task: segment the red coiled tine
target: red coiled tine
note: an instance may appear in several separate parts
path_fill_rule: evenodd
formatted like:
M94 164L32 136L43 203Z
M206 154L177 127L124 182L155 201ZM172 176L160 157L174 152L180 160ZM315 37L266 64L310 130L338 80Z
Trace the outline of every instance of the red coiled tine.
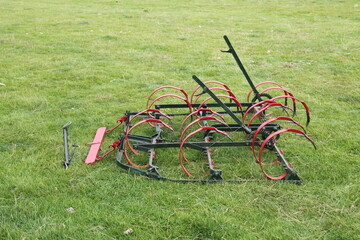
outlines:
M144 110L140 112L133 116L129 122L130 124L132 121L132 120L141 115L145 113L152 118L155 119L151 114L148 113L150 112L154 112L158 113L168 119L171 120L171 117L157 109L147 109L145 110ZM156 127L153 124L149 123L150 126L154 128Z
M182 92L186 99L188 99L188 95L185 90L182 89L174 86L166 85L167 86L162 86L156 89L149 95L146 106L147 106L148 109L149 107L149 103L152 96L158 91L162 89L164 89L168 88L177 90L181 92Z
M215 90L219 90L224 91L228 93L230 97L236 98L232 91L228 89L219 87L212 87L208 89L212 91ZM194 104L196 104L198 100L201 96L202 95L198 95L194 101L190 101Z
M258 106L264 105L266 104L277 103L276 101L270 100L263 100L263 101L253 104L252 106L247 109L243 115L242 121L245 122L245 119L248 114L255 108Z
M174 131L172 127L162 121L158 119L145 119L137 123L128 130L124 138L127 144L127 145L133 154L134 153L135 155L139 155L139 153L135 151L131 145L130 144L128 138L129 135L132 130L142 124L150 122L159 123L163 125L172 131ZM148 164L144 165L137 165L132 162L129 157L126 150L126 147L124 147L124 153L125 157L129 164L130 164L135 167L142 168L140 167L145 167L149 166Z
M260 164L261 169L263 173L268 179L275 180L280 180L286 177L288 173L286 172L280 176L276 177L273 177L266 173L264 169L263 170L262 157L263 151L268 141L276 136L285 132L294 132L302 135L313 144L313 145L316 150L316 146L313 140L302 131L297 129L289 128L285 129L282 129L275 132L271 134L265 139L260 148L259 153L258 159Z
M290 92L281 87L271 87L267 88L261 91L260 94L264 93L270 90L275 89L281 90L283 91L285 95L290 95L288 96L294 97L294 95ZM295 110L296 108L296 102L293 98L293 104ZM287 105L287 99L285 99L285 105Z
M195 115L198 119L200 117L196 115L200 112L209 112L213 113L209 116L211 116L215 115L220 117L221 119L225 120L225 118L220 114L216 112L209 108L199 108L197 109L185 117L183 121L182 122L180 129L181 132L183 128L183 126L187 120L191 117Z
M220 94L218 94L215 96L220 97L228 98L235 102L239 109L242 111L242 106L240 102L235 98L231 96ZM207 98L200 104L198 108L202 108L203 105L207 103L206 102L212 99L212 97L209 97Z
M290 121L294 123L304 130L305 131L304 127L298 122L294 121L295 120L289 117L281 116L280 117L276 117L268 120L261 124L254 133L253 137L252 142L251 148L253 152L253 154L257 162L260 162L255 152L255 143L257 136L260 132L266 125L275 121L281 120Z
M260 85L266 84L270 84L278 86L281 88L282 88L281 85L275 82L271 81L266 81L259 83L255 85L255 87L262 86ZM250 99L251 93L253 93L253 90L252 89L248 92L247 96L247 100L249 103Z
M180 145L179 156L180 164L184 172L190 177L194 176L185 168L185 167L183 163L183 159L187 162L189 162L185 156L183 152L183 147L185 143L189 138L197 133L205 130L208 131L215 131L228 137L229 137L227 133L219 130L217 128L213 127L209 127L205 126L207 127L202 127L192 132L184 138Z
M286 106L283 105L283 104L276 102L275 103L271 103L264 106L250 118L250 119L247 126L250 127L250 125L255 118L257 117L263 112L269 108L275 106L280 106L284 109L286 109L293 110L290 107Z
M310 110L306 103L305 102L298 99L292 96L284 95L280 96L278 96L271 99L273 101L274 101L281 98L289 98L296 101L299 101L304 107L305 108L307 117L306 126L308 126L310 122ZM296 110L294 107L294 112L295 114Z
M193 125L201 121L208 120L216 121L227 126L230 126L227 123L214 117L210 116L204 116L206 117L201 117L188 124L181 133L180 138L180 143L182 140L182 138L186 131Z
M174 97L182 100L186 103L190 110L191 113L192 109L192 106L190 102L189 103L188 99L175 94L166 94L162 95L158 97L154 100L152 101L150 105L146 106L150 108L154 105L154 103L157 101L162 98L169 97Z
M221 82L217 81L208 81L204 82L205 86L206 84L210 84L212 83L217 84L222 86L226 89L230 91L230 88L225 84ZM197 86L193 92L192 93L190 97L190 102L193 103L193 98L195 94L200 87L201 86Z

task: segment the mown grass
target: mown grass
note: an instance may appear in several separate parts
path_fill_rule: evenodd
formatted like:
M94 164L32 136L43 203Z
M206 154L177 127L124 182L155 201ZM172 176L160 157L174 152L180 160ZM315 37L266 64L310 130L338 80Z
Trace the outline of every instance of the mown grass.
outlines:
M0 216L0 238L5 239L286 239L357 239L359 235L359 146L360 140L358 118L360 108L359 75L359 3L355 1L111 1L68 1L16 1L0 0L0 82L7 86L0 86ZM317 143L317 152L302 140L295 150L302 156L292 164L306 182L300 186L265 181L261 175L252 175L257 182L238 184L182 184L154 181L127 174L116 166L112 156L94 166L85 166L82 161L88 153L86 143L91 141L97 127L110 126L128 109L135 111L143 110L147 95L155 88L162 85L175 85L190 91L196 86L190 76L196 74L203 80L217 80L225 82L240 96L245 96L249 88L230 56L217 51L227 48L222 38L224 34L228 35L254 81L274 80L308 103L312 112L312 121L307 131ZM71 120L70 133L80 146L70 167L66 172L61 166L63 155L61 126ZM135 231L127 236L122 233L130 227ZM71 206L76 212L67 212Z

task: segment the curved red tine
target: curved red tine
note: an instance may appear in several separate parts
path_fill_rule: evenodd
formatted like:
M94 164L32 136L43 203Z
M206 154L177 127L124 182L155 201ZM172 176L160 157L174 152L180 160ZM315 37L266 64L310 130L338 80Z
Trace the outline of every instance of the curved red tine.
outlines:
M136 114L130 119L129 123L131 123L133 119L134 119L140 115L144 114L145 113L152 118L154 118L154 116L153 116L148 112L154 112L158 113L168 119L171 120L171 117L157 109L148 109L144 110ZM153 124L149 123L150 126L154 128L156 127ZM161 127L163 127L162 125Z
M262 105L274 103L278 103L276 101L270 100L263 100L263 101L253 104L252 106L247 109L243 115L242 121L244 122L247 115L255 108Z
M152 96L158 91L162 89L168 88L177 90L181 92L182 92L186 99L188 99L188 95L185 90L182 89L174 86L166 85L167 86L162 86L156 89L149 95L147 100L146 107L149 108L149 103Z
M148 113L150 112L154 112L158 113L168 119L171 120L171 117L157 109L147 109L140 112L139 112L130 118L128 119L128 123L132 122L132 120L139 116L145 113L152 118L154 118L155 117ZM106 133L109 133L118 127L126 120L127 120L127 116L125 114L125 116L117 121L117 122L121 122L118 125L113 128L106 131Z
M184 129L184 130L181 131L180 138L180 143L182 140L182 138L186 131L192 126L197 123L201 121L207 120L211 121L215 121L219 123L224 124L226 126L230 126L227 123L214 117L210 116L204 116L206 117L202 117L198 118L192 122L187 125Z
M155 123L159 123L166 127L172 131L174 131L174 129L170 126L162 121L158 119L145 119L141 121L132 126L127 132L125 136L125 140L127 140L128 136L131 131L138 126L144 123L154 122ZM128 141L127 142L127 143L129 147L134 154L138 154L131 146Z
M294 95L292 93L281 87L271 87L267 88L261 91L260 94L267 92L267 91L275 89L275 90L279 90L283 91L285 95L288 95L294 97ZM292 98L293 102L293 106L297 105L296 104L296 101L293 99ZM285 105L287 105L287 99L285 99Z
M151 103L148 107L151 108L154 104L157 101L162 98L169 97L174 97L182 100L186 103L190 110L191 112L192 110L192 106L190 102L189 103L188 99L175 94L166 94L162 95L158 97L154 100Z
M218 94L215 96L220 97L228 98L235 102L239 109L242 111L242 106L240 102L235 98L230 96L221 94ZM202 108L204 104L208 101L212 99L212 97L209 97L207 98L200 104L198 108Z
M216 112L209 108L199 108L197 109L188 115L186 116L182 122L180 129L180 133L182 131L183 127L183 126L187 120L191 117L195 115L198 119L199 118L198 114L201 112L209 112L212 114L209 116L213 116L215 115L219 117L224 120L226 119L220 114Z
M260 110L256 112L250 119L247 125L249 128L253 120L261 114L266 110L271 107L275 106L279 106L283 108L283 109L287 109L292 110L290 107L286 106L283 105L283 104L276 102L275 103L271 103L266 105L259 109Z
M228 134L225 132L221 131L214 127L210 127L206 126L207 127L202 127L194 131L187 135L184 139L180 144L179 152L179 156L180 164L184 172L190 177L194 176L186 169L186 168L183 163L183 158L186 162L190 162L189 161L186 157L183 152L183 147L186 141L192 136L199 132L204 131L214 131L218 133L222 134L228 137Z
M282 120L286 121L290 121L297 125L305 131L304 127L298 122L297 122L293 119L289 117L281 116L279 117L272 118L262 123L257 129L254 133L253 137L252 142L251 148L253 152L253 154L257 162L259 162L259 161L255 152L255 143L257 136L260 132L266 125L275 121Z
M236 98L236 97L231 90L225 88L217 87L212 87L208 89L211 90L219 90L227 92L229 95L230 96ZM199 97L198 95L194 101L191 101L192 104L196 104L199 99L201 96L200 94Z
M278 96L271 99L272 100L274 101L278 99L285 98L289 98L293 100L294 102L294 100L300 102L304 107L305 108L307 117L306 125L307 127L310 122L310 110L306 103L305 102L298 99L292 96L284 95L280 96ZM294 104L294 113L296 112L296 108Z
M130 122L136 117L145 113L152 118L155 118L150 114L148 113L150 112L154 112L158 113L168 119L171 120L171 117L157 109L148 109L144 110L134 115L129 122Z
M282 129L275 132L271 134L265 139L260 148L258 158L260 165L262 171L266 177L272 180L280 180L286 177L287 176L287 172L280 176L276 177L271 176L265 172L264 168L263 170L262 157L263 151L268 141L276 136L286 132L293 132L301 135L311 142L315 149L316 149L316 146L313 140L302 131L297 129L289 128L285 129Z
M133 166L133 167L140 168L144 168L149 166L149 165L148 163L144 165L138 165L132 162L127 153L126 147L124 145L124 154L125 158L129 164Z
M261 164L260 165L261 170L266 177L271 180L281 180L285 178L288 174L288 173L285 169L284 172L282 175L276 177L272 176L267 173L266 172ZM273 163L275 164L279 162L278 158L277 161L276 159ZM291 163L289 163L289 166L292 167Z
M132 130L140 125L144 124L145 123L151 122L155 123L159 123L163 125L172 131L174 131L174 129L170 126L162 121L158 119L154 119L150 118L151 119L145 119L135 124L127 131L124 139L126 142L126 144L129 148L133 154L138 155L140 154L134 150L129 141L128 138L129 135ZM148 165L149 164L143 165L138 165L132 162L129 157L127 153L125 145L124 146L124 153L125 157L129 164L133 165L132 166L141 168L142 167L147 167Z
M217 81L208 81L204 82L205 86L207 84L211 84L211 83L220 85L224 87L225 89L230 90L230 88L225 84L221 82ZM192 93L190 97L190 102L193 103L193 98L196 92L199 90L200 86L197 86L193 92Z
M276 85L280 87L281 87L281 85L275 82L271 81L263 81L265 82L261 82L255 85L255 87L261 86L261 85L265 84L269 84ZM247 100L249 103L251 93L253 93L253 90L252 89L248 92L247 96Z

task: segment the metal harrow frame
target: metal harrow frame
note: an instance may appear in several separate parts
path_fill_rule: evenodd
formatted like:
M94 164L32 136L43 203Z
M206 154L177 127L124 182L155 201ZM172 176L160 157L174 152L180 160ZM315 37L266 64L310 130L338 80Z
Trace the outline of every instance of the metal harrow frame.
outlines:
M111 152L116 150L116 162L120 167L129 171L155 179L182 182L188 182L249 181L247 180L224 180L222 170L215 168L212 153L213 148L230 147L246 147L252 150L254 157L265 177L271 180L277 180L301 183L301 179L290 163L286 159L282 150L278 147L277 142L281 134L292 133L305 137L316 148L314 141L307 135L302 124L293 119L297 110L297 103L301 103L306 113L306 127L310 122L310 110L306 103L294 97L294 95L275 82L267 81L254 85L227 36L223 37L230 50L224 51L232 55L251 88L247 96L248 102L241 103L226 84L216 81L203 82L197 76L193 75L193 79L198 85L191 94L180 88L173 86L163 86L154 90L148 97L145 110L138 112L127 111L123 117L117 120L118 124L113 129L99 128L93 141L88 155L85 161L88 164L93 164L97 161L102 159ZM156 152L167 148L178 148L179 163L183 172L190 178L186 179L171 179L160 175L161 170L156 165ZM205 153L208 171L208 179L195 179L193 175L185 165L191 161L184 153L187 149L192 149ZM99 157L100 147L105 135L109 134L123 123L124 130L113 144L108 147L113 149ZM292 112L292 116L271 116L270 108L278 108ZM274 176L266 171L265 166L270 165L281 165L283 172ZM230 133L242 132L244 137L242 141L222 141L226 139L231 139ZM266 164L263 160L264 152L272 152L276 157L274 161ZM151 128L152 134L146 136L136 133L136 129L142 127ZM180 128L176 129L172 126L172 118L181 116L182 120ZM179 131L179 139L169 139L164 136L164 132L173 132ZM134 161L133 156L146 156L146 163L140 164ZM284 128L277 122L282 121L293 123L294 128ZM161 104L161 102L168 98L175 99L183 103ZM268 93L273 90L282 91L282 95L273 97ZM257 88L263 85L269 85L263 90L259 91ZM214 136L218 136L220 140L214 141ZM170 89L172 93L161 93ZM176 113L168 113L172 110L177 110ZM284 104L278 101L284 99ZM259 123L253 123L256 118ZM213 109L222 109L217 112ZM194 137L201 134L200 138ZM289 107L288 102L293 103Z

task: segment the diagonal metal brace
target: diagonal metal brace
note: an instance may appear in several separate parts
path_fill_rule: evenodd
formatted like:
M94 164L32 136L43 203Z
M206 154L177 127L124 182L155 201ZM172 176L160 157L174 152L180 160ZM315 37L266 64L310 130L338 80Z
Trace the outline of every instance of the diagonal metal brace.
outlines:
M246 133L251 133L251 129L246 126L234 113L234 112L229 109L212 91L208 88L206 86L197 76L193 75L192 78L203 88L203 92L205 92L209 94L217 103L221 107L225 110L228 115L238 124L243 128Z

